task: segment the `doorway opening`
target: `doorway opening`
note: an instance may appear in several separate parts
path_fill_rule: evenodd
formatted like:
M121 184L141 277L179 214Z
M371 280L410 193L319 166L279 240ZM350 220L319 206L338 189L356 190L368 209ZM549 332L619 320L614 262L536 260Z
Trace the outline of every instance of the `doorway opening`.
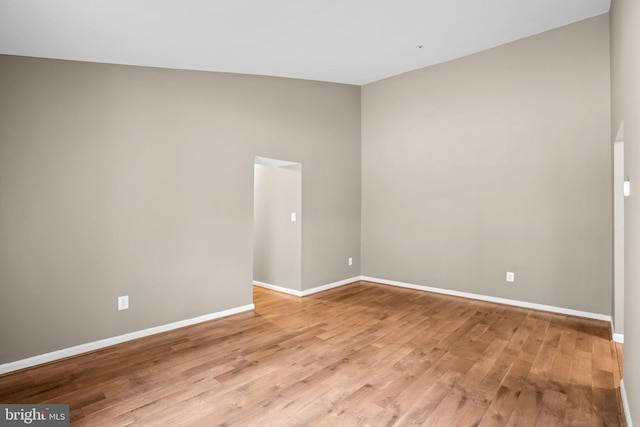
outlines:
M263 157L255 157L254 166L254 227L253 240L254 248L253 279L255 285L295 295L301 296L302 286L301 256L302 246L302 163Z

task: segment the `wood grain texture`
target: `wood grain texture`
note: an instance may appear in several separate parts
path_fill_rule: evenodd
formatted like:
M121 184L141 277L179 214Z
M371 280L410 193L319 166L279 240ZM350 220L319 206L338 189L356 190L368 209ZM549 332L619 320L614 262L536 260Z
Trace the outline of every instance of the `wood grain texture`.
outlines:
M69 403L73 426L179 426L390 426L394 425L467 426L605 426L624 425L618 387L621 376L622 346L611 341L608 323L365 282L359 282L302 298L255 287L254 294L256 310L148 337L0 377L0 403Z

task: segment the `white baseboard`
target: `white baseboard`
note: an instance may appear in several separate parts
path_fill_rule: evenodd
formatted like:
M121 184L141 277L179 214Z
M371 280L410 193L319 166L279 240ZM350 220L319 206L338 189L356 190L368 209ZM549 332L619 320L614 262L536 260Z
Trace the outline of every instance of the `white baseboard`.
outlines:
M620 390L623 406L627 427L633 427L633 425L630 411L628 399L625 386L624 383L624 379L622 379L620 383Z
M467 298L515 306L519 307L575 316L611 322L613 317L607 315L581 311L570 309L540 304L489 296L470 293L413 284L402 282L376 278L365 276L360 276L360 280L373 282L406 288L431 292L442 294Z
M253 280L254 285L268 289L284 293L300 297L302 297L302 291L300 291L288 288L267 283Z
M617 342L618 343L624 343L624 335L622 334L614 333L613 336L613 341Z
M252 282L257 286L284 293L300 297L302 297L327 290L338 287L361 280L360 276L356 276L351 278L316 287L302 291L295 290L288 288L267 283L258 281Z
M73 356L107 347L140 338L208 321L251 310L255 308L254 304L247 305L205 315L172 323L125 334L64 349L0 365L0 374L6 373L19 370Z
M325 285L316 287L302 291L302 296L305 296L313 294L334 288L346 285L361 280L361 276L356 276L354 277L335 282Z

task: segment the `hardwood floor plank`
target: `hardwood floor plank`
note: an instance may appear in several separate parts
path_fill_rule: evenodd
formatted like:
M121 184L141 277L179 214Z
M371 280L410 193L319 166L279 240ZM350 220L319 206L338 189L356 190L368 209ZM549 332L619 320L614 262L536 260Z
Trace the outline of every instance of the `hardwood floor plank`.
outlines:
M593 395L592 390L592 357L591 353L581 349L577 349L575 353L571 369L571 377L567 393L567 406L564 419L568 425L592 425L592 421L594 417L592 410ZM588 340L588 337L583 337L582 340ZM582 344L581 348L588 348Z
M500 426L506 425L516 405L523 388L523 384L531 369L531 363L526 361L516 359L510 368L503 380L494 399L491 403L481 423L482 424Z
M513 411L506 425L510 427L524 427L535 426L540 409L540 405L542 400L542 391L538 389L529 382L525 381Z
M347 426L461 425L472 426L624 425L618 387L622 368L622 345L611 343L608 323L365 282L358 282L302 298L255 287L254 294L255 311L231 316L113 346L108 348L0 377L0 403L70 403L72 425L77 426Z
M422 425L445 426L453 425L454 420L460 407L466 402L466 398L462 392L455 389L451 384L451 389L447 392L445 391L444 396L440 401L436 408L429 414L428 418L418 418L412 417L413 411L408 413L410 415L401 420L406 420L408 425ZM429 412L420 410L415 412L418 415L426 414Z

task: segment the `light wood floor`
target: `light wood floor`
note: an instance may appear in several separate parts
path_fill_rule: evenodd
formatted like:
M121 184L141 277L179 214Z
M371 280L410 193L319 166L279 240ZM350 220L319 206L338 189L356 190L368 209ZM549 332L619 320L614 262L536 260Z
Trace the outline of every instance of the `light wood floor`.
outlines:
M393 425L468 426L576 426L623 425L619 399L620 363L607 323L369 283L359 282L303 298L254 288L256 310L107 348L99 351L0 377L0 403L69 403L73 425L100 426L216 426L313 426L389 426Z

